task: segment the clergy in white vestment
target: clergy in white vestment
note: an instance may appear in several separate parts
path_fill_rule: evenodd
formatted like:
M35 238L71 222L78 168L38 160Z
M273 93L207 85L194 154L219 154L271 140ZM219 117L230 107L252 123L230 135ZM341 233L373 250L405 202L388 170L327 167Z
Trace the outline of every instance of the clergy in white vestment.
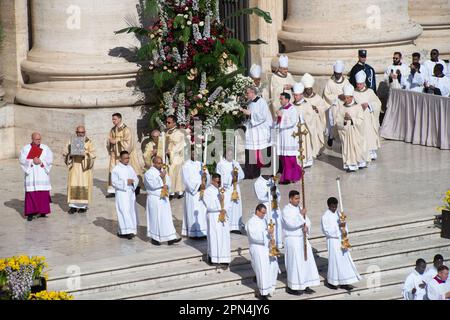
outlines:
M270 90L271 108L271 112L275 118L276 116L276 112L280 109L281 105L279 99L280 94L284 92L288 93L290 92L295 81L291 74L288 71L288 57L285 55L281 55L273 66L273 71L272 76L270 80Z
M273 122L273 119L266 101L265 99L257 95L257 91L256 87L247 88L246 94L248 103L248 108L246 109L241 108L240 111L246 115L247 119L245 122L246 131L245 132L245 160L244 171L246 179L253 179L259 176L262 167L266 166L264 159L264 154L267 158L270 154L268 149L271 145L271 130Z
M166 242L171 245L182 240L178 237L174 226L171 207L168 195L171 187L171 178L163 167L162 157L156 156L153 159L153 166L144 174L144 181L147 192L146 210L147 220L147 235L151 240L152 244L156 245L160 245L161 242Z
M270 223L270 219L274 224L274 235L276 246L279 250L283 247L283 243L281 219L280 196L280 191L279 187L275 184L272 176L266 175L262 175L254 182L254 188L255 194L259 204L264 204L267 209L267 213L265 217L267 223ZM272 204L276 203L275 208Z
M305 73L302 78L301 82L304 86L304 90L303 95L304 99L312 105L314 111L319 117L321 126L317 128L318 139L320 139L321 147L317 153L319 156L325 144L324 137L326 131L327 125L327 112L330 107L321 96L315 93L313 88L315 81L314 77L308 73Z
M31 136L32 142L23 147L19 156L19 160L21 167L24 172L24 187L25 191L24 214L27 218L28 221L32 221L34 215L39 215L43 217L51 212L50 207L51 198L50 195L51 187L49 174L52 167L53 159L53 154L49 147L41 143L41 136L38 132L34 132Z
M281 174L280 179L280 184L286 184L299 181L302 176L302 167L297 163L297 159L299 147L298 137L292 135L298 131L299 114L295 106L290 103L291 96L287 93L282 93L280 96L280 102L283 106L277 112L277 125L279 129L279 133L277 147L277 153L279 156L279 161Z
M311 233L311 223L309 219L306 215L307 209L300 206L300 195L298 191L293 190L289 192L289 204L284 207L282 213L282 223L284 236L285 250L285 264L287 276L287 293L296 295L300 295L304 293L311 294L316 292L309 287L320 285L320 278L310 242L306 239L306 250L307 258L305 261L304 242L304 236L309 237Z
M450 286L448 278L449 273L449 269L446 265L442 265L437 269L438 273L427 285L427 298L430 300L450 300Z
M231 260L230 233L229 218L226 207L229 207L229 199L224 194L224 189L221 193L221 177L218 173L212 174L211 183L205 191L203 201L207 209L207 225L208 229L207 236L208 250L207 248L208 262L210 264L220 264L228 266ZM218 221L221 216L225 217L222 221Z
M258 297L263 300L267 300L269 295L272 295L276 288L277 277L279 272L279 265L276 257L270 257L270 241L274 231L268 228L266 217L267 215L267 207L263 204L258 204L256 208L255 213L248 221L246 225L246 230L249 243L249 248L251 259L251 264L256 276L259 293Z
M381 110L381 102L378 97L373 91L372 89L366 87L366 73L363 71L359 71L356 75L356 87L354 93L354 98L357 103L360 104L364 112L365 144L365 150L369 153L368 157L372 160L377 160L377 150L381 147L379 133L379 117Z
M267 81L261 81L261 76L262 70L261 66L253 63L249 71L249 74L252 79L254 83L254 85L257 89L257 95L265 99L268 105L270 105L270 94Z
M221 159L217 165L216 171L221 177L222 186L225 190L225 202L229 205L226 208L229 218L229 224L230 230L234 233L240 233L241 227L244 225L242 221L242 197L239 184L245 177L244 173L239 163L235 160L233 160L233 151L229 148L226 152L226 157ZM238 196L237 199L233 199L232 194L236 191Z
M440 266L444 264L444 259L442 255L440 254L438 254L434 256L433 261L433 265L425 271L424 276L425 282L427 283L431 281L437 274L437 270Z
M112 186L115 190L115 203L118 220L118 236L132 239L137 233L138 218L136 204L136 196L135 191L139 184L139 179L136 173L130 164L130 155L128 151L121 151L119 155L119 163L113 169L111 173L111 182Z
M293 89L293 98L294 96L293 104L297 110L300 120L306 127L302 127L302 131L306 129L307 134L302 136L304 153L305 158L303 161L303 168L310 167L313 165L313 159L320 153L323 146L323 133L322 120L319 114L309 102L305 99L303 94L304 90L304 87L302 83L295 83Z
M342 237L341 228L345 227L348 234L348 228L346 224L347 223L341 224L339 214L337 210L338 200L331 196L327 201L328 209L324 214L321 219L322 230L327 240L328 256L327 284L329 288L335 289L339 286L347 290L351 290L352 288L351 284L360 281L362 278L358 272L348 249L344 250L341 247Z
M444 70L443 65L438 63L434 68L434 75L429 78L425 83L425 92L430 93L438 94L438 90L440 95L448 98L450 94L450 79L444 75L443 70Z
M351 84L344 87L343 91L344 95L344 101L339 100L338 104L332 111L332 116L329 120L336 126L342 148L343 169L352 172L367 166L367 163L370 159L368 151L367 153L365 138L364 113L361 105L356 102L353 96L354 92L353 86Z
M343 75L344 69L344 63L338 59L333 66L333 70L334 72L330 79L327 82L324 89L323 96L324 100L331 108L327 110L326 115L328 140L328 144L331 148L333 139L337 134L337 132L333 132L333 129L330 123L330 115L332 112L332 108L336 107L339 96L342 96L343 88L346 85L350 84L347 78Z
M424 272L426 268L426 262L422 259L417 259L415 268L407 277L402 290L402 293L404 300L424 300L426 293L426 283L424 277Z
M430 59L425 61L423 64L425 66L424 71L425 72L426 72L425 76L425 80L428 81L433 77L434 73L434 69L437 64L441 64L443 67L443 73L444 75L448 73L448 69L447 65L444 60L440 59L439 56L439 51L436 49L432 49L430 53Z
M205 190L209 183L210 177L208 170L203 171L203 164L199 161L195 161L194 157L195 153L191 150L191 159L185 162L182 168L182 176L185 187L184 212L182 227L182 235L192 238L202 238L207 236L207 226L206 207L202 199L203 194L201 190Z

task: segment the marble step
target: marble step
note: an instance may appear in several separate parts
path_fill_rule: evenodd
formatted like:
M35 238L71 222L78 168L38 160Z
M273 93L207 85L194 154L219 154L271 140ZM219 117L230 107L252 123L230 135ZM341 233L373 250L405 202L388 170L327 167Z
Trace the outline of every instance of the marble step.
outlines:
M133 298L145 297L148 298L156 298L156 295L166 295L170 293L181 293L182 291L193 292L195 288L200 288L214 285L225 286L231 283L253 278L253 273L249 261L249 257L243 257L247 260L246 264L232 265L230 270L223 271L223 270L212 269L207 272L202 270L198 272L190 272L188 275L182 274L141 281L137 281L132 283L126 281L107 287L98 287L83 291L74 292L77 298L86 299L110 299ZM404 245L400 244L389 246L380 254L379 248L372 248L355 253L353 257L358 267L360 260L364 263L377 265L381 270L385 269L389 269L389 259L393 256L400 258L423 256L425 251L430 250L436 252L450 251L449 246L450 242L438 246L434 240L420 241L420 245L405 252ZM324 267L326 263L326 259L316 259L319 269ZM204 262L199 262L203 268ZM281 260L280 265L284 264Z
M184 240L181 244L168 248L164 245L160 247L154 247L149 243L150 250L136 254L130 254L130 255L77 263L77 275L84 277L84 276L108 272L119 272L123 270L127 272L134 268L144 268L148 266L160 264L162 266L181 260L200 259L207 249L206 241ZM368 227L352 231L349 236L353 246L357 247L365 243L375 243L380 242L375 239L383 239L391 237L395 234L393 231L399 232L401 230L422 227L432 226L433 218L425 218L415 220L410 222L387 225L381 225ZM49 271L50 277L49 282L61 280L66 280L74 276L72 272L68 272L71 266L61 265L53 266ZM248 252L248 242L246 236L241 235L231 234L231 247L233 252L243 253ZM317 236L309 239L314 247L323 241L321 250L326 250L326 242L324 236ZM380 234L371 239L371 234ZM363 239L367 234L367 240ZM357 240L361 237L362 241ZM167 253L170 249L170 255Z
M59 291L62 290L74 293L78 291L100 290L105 291L118 289L120 286L141 281L148 281L153 280L154 282L163 281L169 277L177 277L175 278L185 277L193 279L203 276L207 274L216 272L216 267L209 266L200 258L193 258L174 261L170 263L159 264L155 264L120 270L86 275L80 278L80 288L75 289L71 289L70 285L71 281L66 279L61 279L49 282L49 288ZM232 267L250 263L250 257L248 253L244 253L239 256L237 252L233 252L232 259ZM322 252L322 254L316 255L316 262L320 270L326 267L326 252ZM280 259L281 265L284 261Z

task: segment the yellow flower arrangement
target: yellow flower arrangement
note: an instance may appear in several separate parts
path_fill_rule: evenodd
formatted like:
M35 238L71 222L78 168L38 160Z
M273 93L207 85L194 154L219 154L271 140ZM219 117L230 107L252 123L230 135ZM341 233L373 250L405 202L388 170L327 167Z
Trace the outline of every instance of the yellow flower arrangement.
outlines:
M444 199L444 204L443 206L437 207L437 211L448 210L450 211L450 190L448 190L445 195Z
M73 296L65 292L46 291L42 291L35 294L31 294L28 299L29 300L73 300Z

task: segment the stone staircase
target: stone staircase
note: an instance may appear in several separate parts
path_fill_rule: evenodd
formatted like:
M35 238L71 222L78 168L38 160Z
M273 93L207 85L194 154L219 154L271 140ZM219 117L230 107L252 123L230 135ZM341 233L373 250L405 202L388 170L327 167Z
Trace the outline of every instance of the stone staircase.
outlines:
M76 299L255 299L256 284L253 280L254 274L251 266L247 241L245 236L232 235L232 262L229 269L225 270L207 264L203 261L206 250L206 240L198 251L183 251L178 245L179 255L174 249L172 254L167 251L176 248L159 247L158 254L137 256L132 259L112 260L106 264L98 264L80 274L81 286L67 290L67 284L71 279L61 271L50 277L48 284L49 290L65 290L74 295ZM325 238L321 236L310 239L323 285L313 288L317 292L312 295L293 296L285 293L286 277L283 258L278 259L281 271L273 300L284 299L399 299L403 282L411 270L417 258L422 257L430 264L435 254L440 253L446 258L450 255L450 240L440 238L440 229L433 227L433 218L425 218L400 224L376 226L353 231L349 236L352 246L352 256L359 271L363 278L350 293L341 289L332 290L324 286L323 282L327 267L327 254Z

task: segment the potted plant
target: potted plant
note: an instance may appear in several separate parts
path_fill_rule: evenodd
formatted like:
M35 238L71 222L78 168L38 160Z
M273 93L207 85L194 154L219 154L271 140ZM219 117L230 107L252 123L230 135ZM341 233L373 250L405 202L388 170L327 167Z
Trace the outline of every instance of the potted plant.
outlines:
M441 211L442 212L441 219L441 237L444 238L450 239L450 190L448 190L445 195L444 199L444 205L437 208L437 210Z

